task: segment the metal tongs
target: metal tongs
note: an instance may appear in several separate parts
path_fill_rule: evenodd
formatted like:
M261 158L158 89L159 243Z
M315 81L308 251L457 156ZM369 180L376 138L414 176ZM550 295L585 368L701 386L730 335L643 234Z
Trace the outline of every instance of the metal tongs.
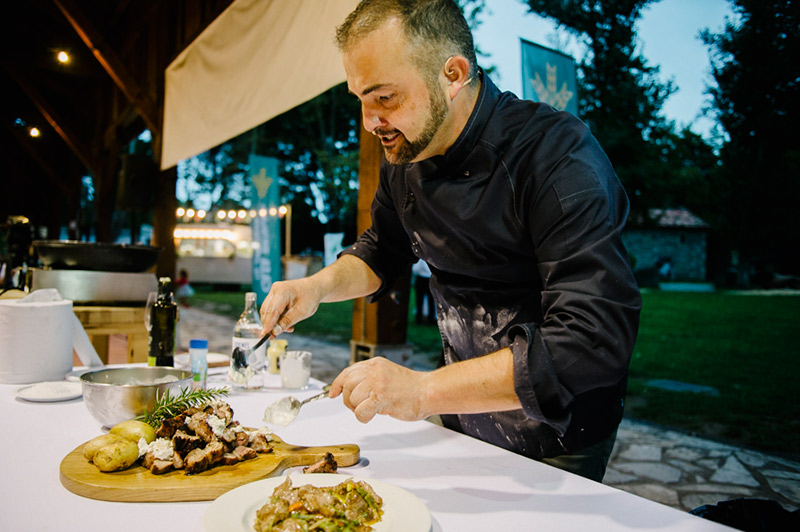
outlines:
M308 403L327 397L331 387L330 384L323 387L322 392L301 401L291 395L280 399L266 408L263 419L266 423L283 426L288 426L297 416L302 406Z

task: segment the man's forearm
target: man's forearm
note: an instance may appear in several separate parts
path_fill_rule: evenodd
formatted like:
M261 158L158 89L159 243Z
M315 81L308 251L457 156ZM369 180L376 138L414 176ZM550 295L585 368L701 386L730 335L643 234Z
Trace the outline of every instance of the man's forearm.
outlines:
M320 285L323 296L320 302L331 302L342 301L370 295L379 289L381 285L381 280L363 260L352 255L342 255L338 260L313 275L310 279Z
M423 409L430 415L437 414L465 414L512 410L521 408L521 404L515 392L513 372L513 354L508 347L488 355L442 367L424 375Z

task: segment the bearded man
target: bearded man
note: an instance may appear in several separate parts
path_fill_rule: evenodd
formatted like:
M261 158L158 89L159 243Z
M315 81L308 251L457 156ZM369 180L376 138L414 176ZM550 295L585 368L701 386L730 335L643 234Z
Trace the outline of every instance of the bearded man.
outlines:
M344 404L364 423L378 414L415 421L439 414L445 426L521 454L598 481L602 480L622 414L629 362L636 336L641 300L620 236L628 213L628 200L608 159L586 126L572 115L500 91L476 63L472 34L454 0L363 0L336 31L350 91L361 101L363 126L380 138L385 156L372 209L372 225L334 263L308 278L276 283L260 308L264 328L278 335L315 312L319 304L365 296L374 301L390 291L396 279L419 258L427 263L444 348L440 368L429 372L416 371L377 357L348 366L333 382L330 396L342 395Z

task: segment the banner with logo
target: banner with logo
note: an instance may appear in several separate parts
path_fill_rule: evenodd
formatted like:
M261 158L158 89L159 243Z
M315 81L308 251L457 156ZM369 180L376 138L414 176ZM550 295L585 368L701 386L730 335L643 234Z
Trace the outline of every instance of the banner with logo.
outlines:
M253 271L253 291L257 293L257 300L260 302L264 300L272 284L282 279L280 218L277 214L277 210L280 205L280 200L278 176L278 161L274 158L250 154L249 159L252 207L257 213L251 223L254 251L252 263Z
M521 46L523 99L546 103L561 111L566 111L578 116L578 100L575 62L572 57L556 50L550 49L520 38Z

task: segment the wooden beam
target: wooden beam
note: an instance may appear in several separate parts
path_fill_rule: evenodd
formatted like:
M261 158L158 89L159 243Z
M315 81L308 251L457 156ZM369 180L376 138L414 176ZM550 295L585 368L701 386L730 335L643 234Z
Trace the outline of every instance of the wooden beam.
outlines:
M22 75L14 66L9 63L4 63L5 67L18 84L25 92L37 108L42 116L63 140L70 149L93 174L97 172L99 164L92 155L90 151L66 125L64 125L65 121L61 120L59 116L46 99L29 80Z
M155 104L131 75L100 33L83 13L73 0L53 0L56 5L85 44L127 99L136 107L152 134L160 136L161 126L158 120L158 114Z
M71 200L75 194L75 190L71 189L60 177L58 172L45 160L44 160L36 150L31 139L28 135L23 133L17 128L7 125L7 129L9 129L18 142L42 170L44 174L53 184L59 188L62 194Z

